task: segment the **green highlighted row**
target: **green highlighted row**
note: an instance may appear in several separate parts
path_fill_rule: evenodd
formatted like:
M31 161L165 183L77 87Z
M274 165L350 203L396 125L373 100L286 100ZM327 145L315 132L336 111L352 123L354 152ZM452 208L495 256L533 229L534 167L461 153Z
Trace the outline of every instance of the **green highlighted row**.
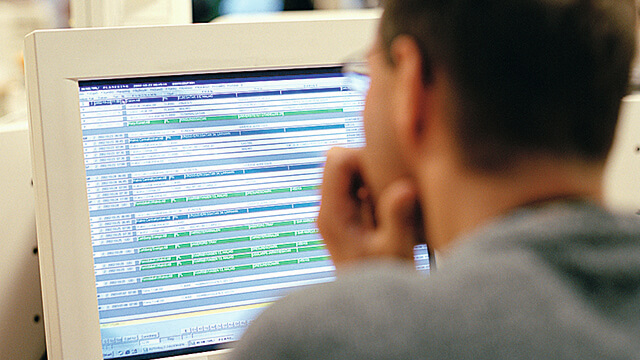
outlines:
M194 122L211 121L230 120L234 120L250 118L280 117L287 116L332 113L339 112L343 112L343 109L325 109L321 110L294 111L276 112L269 112L248 114L230 115L199 117L194 117L170 119L150 120L130 121L126 126L154 125L180 123Z
M153 270L163 268L211 263L241 259L276 255L297 253L316 250L324 250L325 246L321 244L319 245L300 247L288 247L269 250L258 251L252 252L250 248L246 248L247 251L235 254L214 256L167 262L160 262L141 266L139 270Z
M302 191L317 190L321 187L317 184L312 186L302 186L273 189L268 189L238 192L202 195L196 196L165 199L159 199L136 202L135 201L134 206L141 206L156 205L195 201L220 199L221 198L227 198L251 196L260 195L281 193Z
M257 246L219 250L173 256L167 256L145 259L140 261L140 265L180 261L214 257L250 253L260 253L266 251L273 251L290 248L301 247L308 247L320 245L324 245L321 240L312 240L310 241L301 241L277 244L273 244Z
M244 270L249 270L261 268L290 265L311 262L330 260L330 256L318 256L316 257L310 257L287 260L273 261L235 266L229 266L207 269L195 271L166 274L149 276L141 278L141 282L145 282L172 279L184 277L205 275Z
M265 223L218 228L207 229L174 233L163 234L144 236L138 237L137 241L144 241L157 240L181 237L203 235L221 233L235 231L251 230L253 229L274 227L295 225L312 223L315 222L315 218L309 218L305 219L286 221Z
M217 239L213 239L193 242L145 247L138 249L138 253L172 250L186 248L192 248L197 247L239 242L250 241L265 239L270 239L313 234L319 233L317 229L307 229L305 230L301 230L280 232L265 234Z

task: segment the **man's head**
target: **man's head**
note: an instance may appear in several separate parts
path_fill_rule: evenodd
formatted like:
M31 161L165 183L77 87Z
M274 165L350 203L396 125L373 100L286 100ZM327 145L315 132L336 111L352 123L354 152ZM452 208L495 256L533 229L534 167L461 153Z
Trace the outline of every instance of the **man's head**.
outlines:
M631 64L635 49L635 8L633 0L386 0L378 38L368 56L372 81L364 112L367 144L363 152L363 174L375 202L389 184L401 177L415 180L424 212L425 229L431 240L443 244L498 215L524 204L559 197L599 197L601 171L611 145L621 100L627 91Z
M523 155L536 152L562 157L572 157L589 161L604 161L611 144L621 99L625 94L635 45L634 34L635 13L633 0L387 0L381 26L381 44L389 62L394 63L389 49L398 35L408 35L416 41L423 58L423 80L426 85L432 80L434 68L442 68L452 81L458 104L452 126L464 152L466 164L477 170L492 171L508 168Z

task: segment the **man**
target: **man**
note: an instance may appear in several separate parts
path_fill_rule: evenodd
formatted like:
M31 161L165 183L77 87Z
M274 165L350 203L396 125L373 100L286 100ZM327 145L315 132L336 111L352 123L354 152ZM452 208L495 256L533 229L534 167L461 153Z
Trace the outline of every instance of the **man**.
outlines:
M621 99L626 91L634 48L635 15L633 0L388 0L377 39L367 56L371 81L364 113L367 146L361 150L334 149L328 153L318 225L337 268L337 281L289 295L265 311L247 331L232 355L237 359L386 359L390 358L515 359L640 359L640 227L637 219L614 216L601 207L601 175L612 140ZM439 253L437 270L425 277L412 270L412 247L423 239Z

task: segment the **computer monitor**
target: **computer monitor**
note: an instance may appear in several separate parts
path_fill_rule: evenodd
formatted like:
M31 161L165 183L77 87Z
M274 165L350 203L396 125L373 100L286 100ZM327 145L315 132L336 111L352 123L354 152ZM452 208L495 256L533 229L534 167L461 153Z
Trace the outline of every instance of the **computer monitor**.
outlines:
M364 101L340 73L340 63L352 53L367 47L373 38L379 13L368 11L316 19L267 21L181 26L94 29L34 32L26 38L25 55L29 96L38 235L47 349L50 359L145 359L181 355L191 359L218 359L262 309L290 290L333 280L333 267L314 223L320 200L318 191L325 151L333 145L360 146L364 143L360 115ZM430 258L425 248L416 248L417 268L428 272Z

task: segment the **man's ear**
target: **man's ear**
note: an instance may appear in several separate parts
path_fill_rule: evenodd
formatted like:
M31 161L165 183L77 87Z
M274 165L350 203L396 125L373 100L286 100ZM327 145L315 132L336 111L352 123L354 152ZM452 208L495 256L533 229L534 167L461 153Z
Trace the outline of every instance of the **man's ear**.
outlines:
M418 45L412 37L404 35L400 35L391 43L390 54L395 67L395 84L393 101L395 126L396 134L404 151L408 151L407 155L415 155L414 151L420 151L428 135L430 112L432 111L431 102L430 84L423 84L423 59Z

